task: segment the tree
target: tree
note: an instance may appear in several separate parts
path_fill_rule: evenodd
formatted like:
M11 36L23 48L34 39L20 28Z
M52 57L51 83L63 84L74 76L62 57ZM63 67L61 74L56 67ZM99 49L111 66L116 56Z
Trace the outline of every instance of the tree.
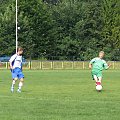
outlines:
M104 26L102 32L102 36L104 40L105 45L104 48L108 50L106 51L111 54L111 55L110 59L113 60L118 60L118 56L120 55L120 13L119 15L120 11L120 1L118 0L103 0L102 7L102 11L103 9L102 15L104 23Z
M113 60L120 60L119 53L120 55L120 7L119 9L120 4L120 0L60 0L31 0L29 1L23 0L18 2L18 26L21 28L18 31L18 37L19 45L24 47L25 51L25 57L27 58L31 57L35 59L39 57L44 58L48 60L54 59L55 60L74 60L88 60L96 56L100 50L104 50L106 53L106 59ZM4 0L0 6L0 44L0 55L11 55L15 50L15 0Z
M15 21L15 16L14 12L15 12L14 2L12 1L11 3L7 2L9 3L6 2L6 3L7 4L3 3L5 5L5 9L1 4L0 8L2 9L0 16L0 55L9 55L14 51L15 41L15 23L14 25Z

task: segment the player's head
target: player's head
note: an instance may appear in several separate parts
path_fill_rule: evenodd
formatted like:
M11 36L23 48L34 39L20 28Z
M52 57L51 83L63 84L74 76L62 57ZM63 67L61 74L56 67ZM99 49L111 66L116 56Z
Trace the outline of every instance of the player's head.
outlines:
M100 51L99 54L99 58L101 58L101 60L104 56L105 55L104 51Z
M17 53L20 55L24 54L23 53L23 48L22 47L18 47L17 49Z

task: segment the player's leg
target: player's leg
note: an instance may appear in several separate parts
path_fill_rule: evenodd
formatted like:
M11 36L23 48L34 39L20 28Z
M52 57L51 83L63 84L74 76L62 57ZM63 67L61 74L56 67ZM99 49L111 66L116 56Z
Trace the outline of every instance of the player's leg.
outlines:
M98 80L101 84L102 82L102 77L98 77Z
M18 79L19 78L14 78L12 82L11 89L15 90L14 89L15 84Z
M21 92L21 91L23 84L24 80L25 79L21 78L19 83L18 90L16 91Z
M24 76L21 70L20 71L18 77L20 81L19 82L18 90L16 91L21 92L22 87L24 82Z
M17 73L14 71L12 71L12 80L13 78L11 88L11 92L14 92L14 88L15 84L18 79L17 77Z
M98 77L95 75L93 75L94 79L96 83L97 86L98 84L99 80L98 82Z
M92 71L92 76L93 80L95 80L97 86L98 82L97 71Z
M100 71L97 76L98 77L98 81L101 86L102 80L102 72Z
M102 77L102 71L98 70L97 70L95 71L94 72L94 78L96 82L96 85L101 85Z

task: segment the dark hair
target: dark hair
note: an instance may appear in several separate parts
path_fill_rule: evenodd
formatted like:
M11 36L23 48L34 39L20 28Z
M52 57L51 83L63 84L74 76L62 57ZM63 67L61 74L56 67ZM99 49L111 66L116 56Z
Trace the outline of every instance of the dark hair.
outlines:
M23 51L23 48L22 47L18 47L17 49L17 53L19 51Z

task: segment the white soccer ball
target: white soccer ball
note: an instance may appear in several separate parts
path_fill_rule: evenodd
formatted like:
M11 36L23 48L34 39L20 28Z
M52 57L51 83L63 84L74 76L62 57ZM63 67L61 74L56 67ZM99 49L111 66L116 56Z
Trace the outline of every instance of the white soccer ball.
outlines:
M101 91L102 90L102 86L101 85L97 85L96 88L97 91Z
M20 30L20 27L18 27L18 30Z

